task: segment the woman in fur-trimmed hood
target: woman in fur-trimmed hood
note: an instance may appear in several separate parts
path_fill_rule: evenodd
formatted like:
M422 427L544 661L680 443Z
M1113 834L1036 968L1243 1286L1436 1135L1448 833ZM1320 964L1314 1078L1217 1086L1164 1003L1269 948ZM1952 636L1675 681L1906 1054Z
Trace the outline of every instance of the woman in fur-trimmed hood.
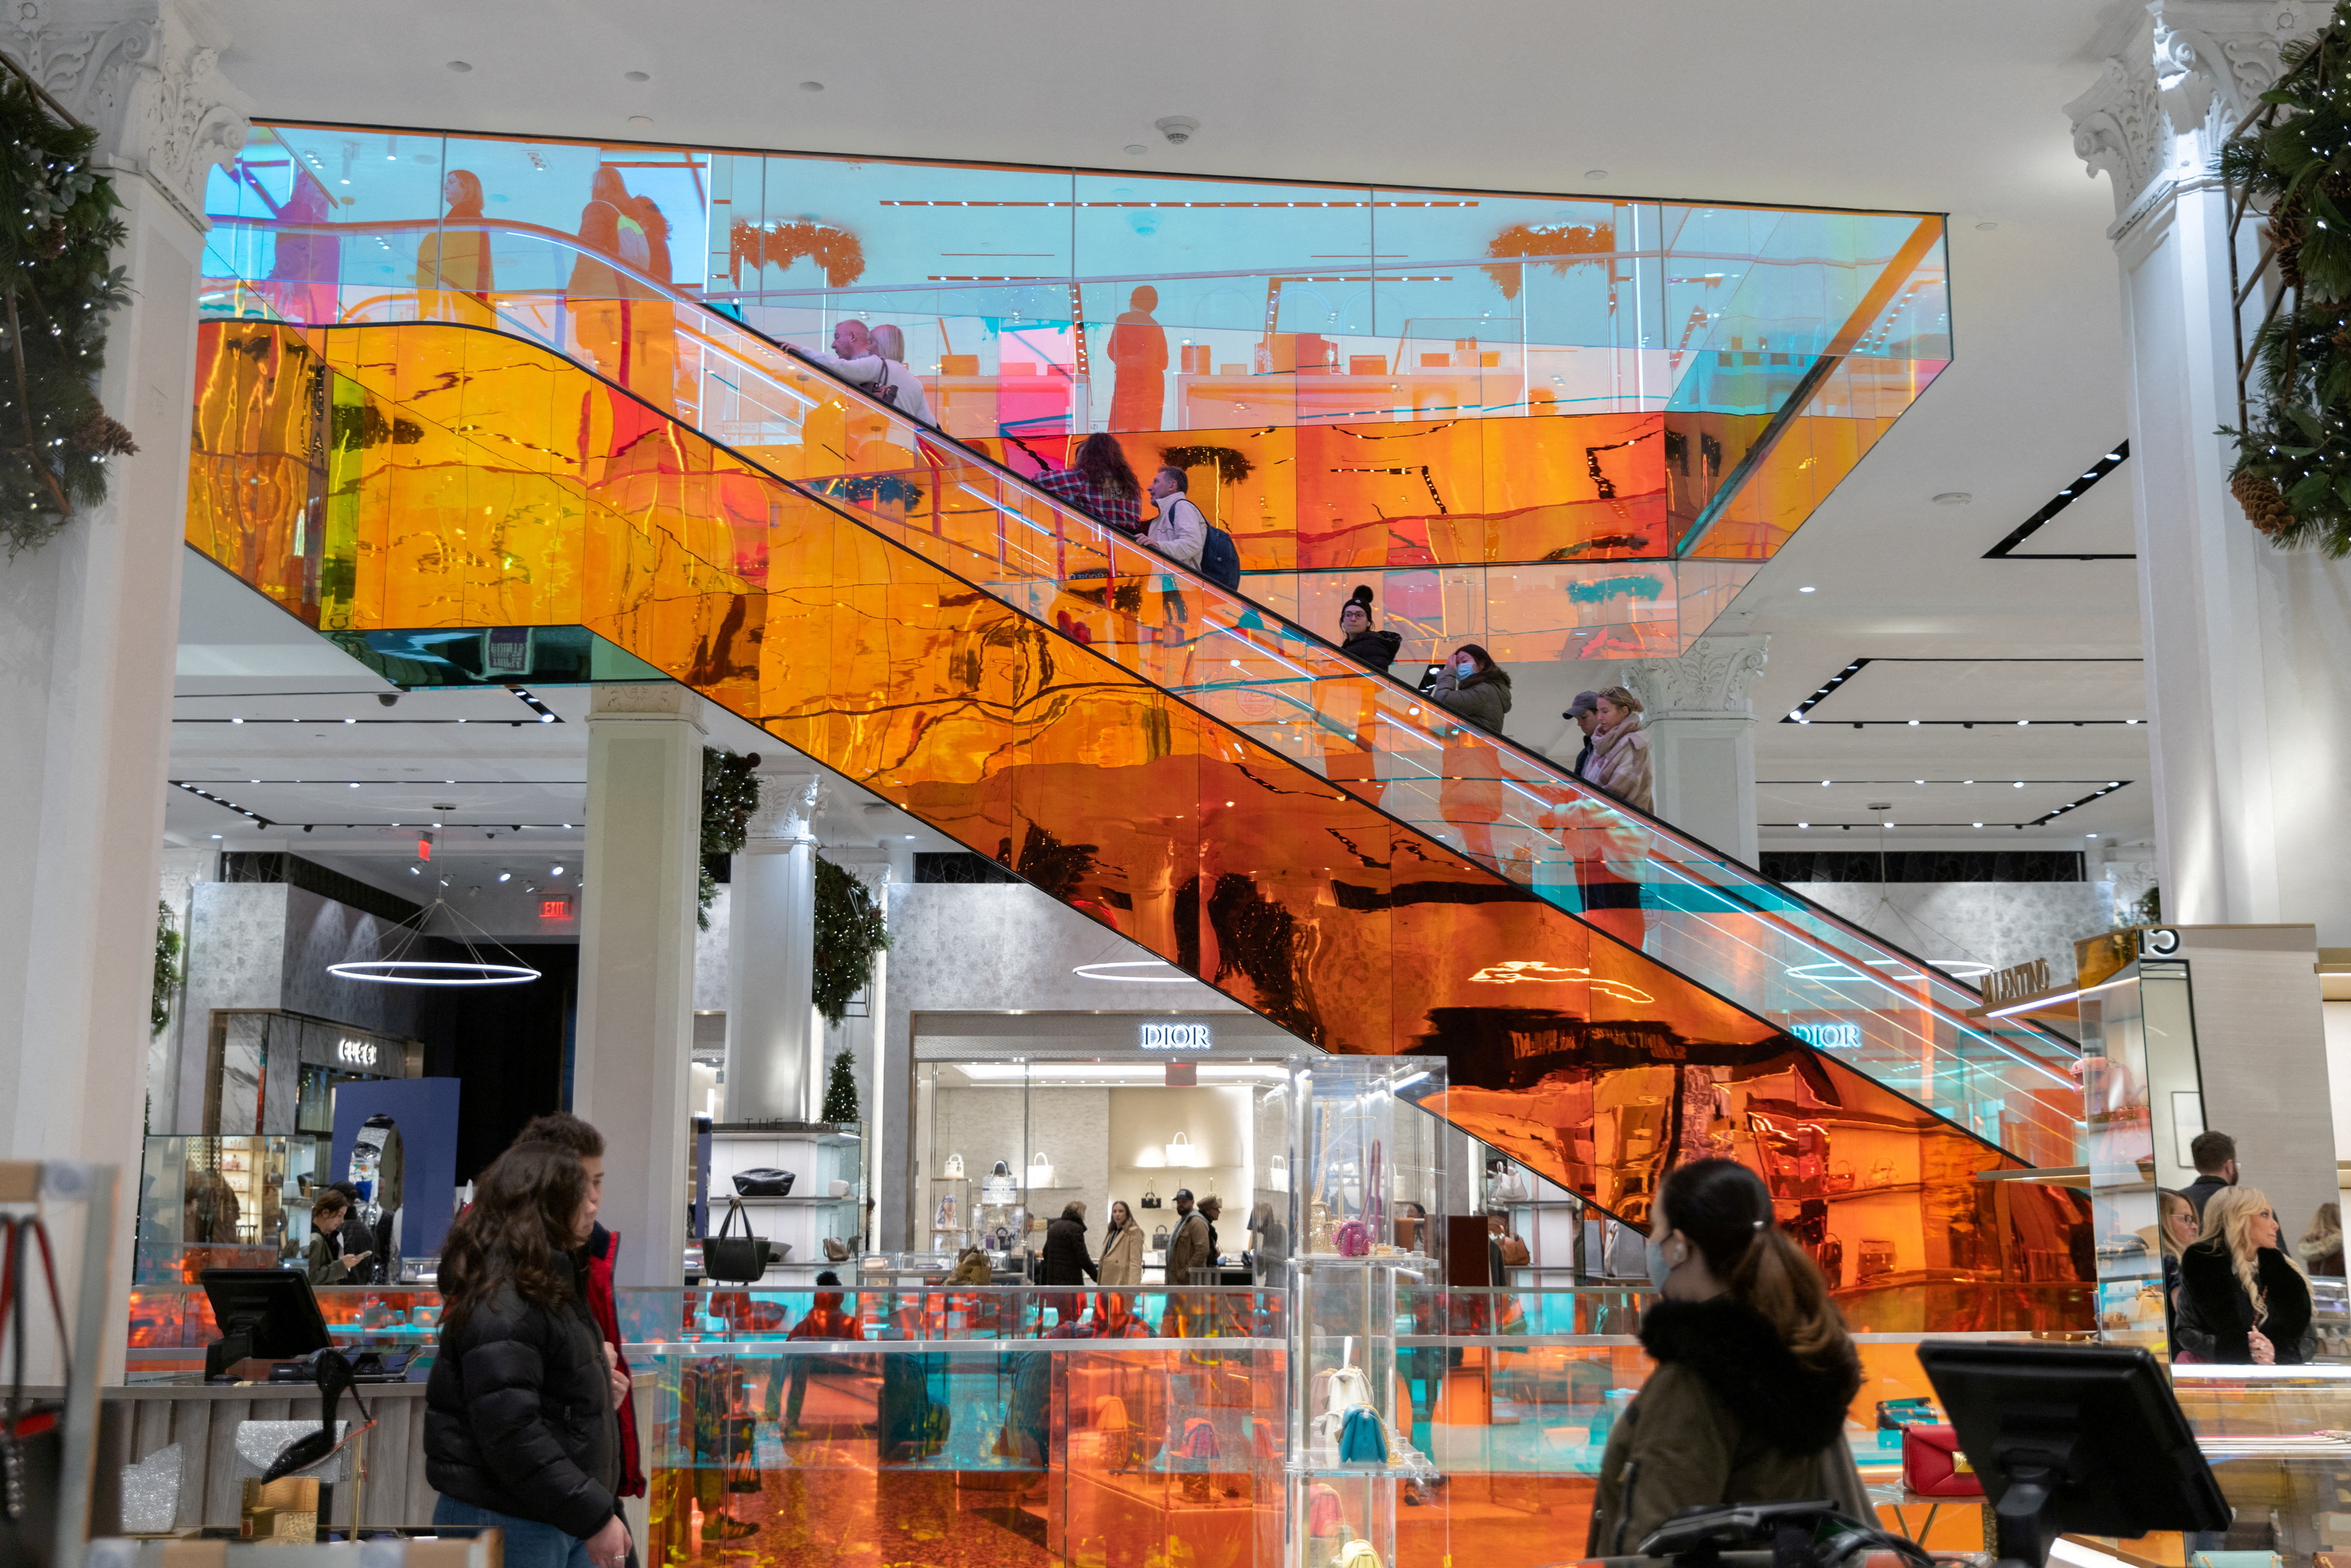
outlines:
M1756 1174L1732 1161L1710 1158L1680 1167L1667 1179L1653 1211L1648 1269L1663 1297L1644 1317L1640 1339L1657 1366L1610 1433L1585 1552L1592 1556L1632 1555L1644 1538L1679 1511L1692 1506L1828 1499L1851 1518L1867 1523L1875 1519L1844 1437L1849 1406L1862 1385L1859 1357L1813 1260L1774 1223L1771 1196Z

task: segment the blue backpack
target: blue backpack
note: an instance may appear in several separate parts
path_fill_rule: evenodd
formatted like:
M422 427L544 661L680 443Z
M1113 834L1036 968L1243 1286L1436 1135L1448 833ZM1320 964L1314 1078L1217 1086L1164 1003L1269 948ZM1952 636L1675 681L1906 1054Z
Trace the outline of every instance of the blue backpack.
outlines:
M1237 591L1241 581L1241 570L1236 547L1230 534L1212 523L1205 524L1205 537L1199 566L1200 575L1210 582L1228 591Z
M1367 1406L1357 1406L1346 1413L1341 1430L1338 1457L1341 1463L1384 1465L1389 1462L1389 1448L1386 1432L1375 1410Z

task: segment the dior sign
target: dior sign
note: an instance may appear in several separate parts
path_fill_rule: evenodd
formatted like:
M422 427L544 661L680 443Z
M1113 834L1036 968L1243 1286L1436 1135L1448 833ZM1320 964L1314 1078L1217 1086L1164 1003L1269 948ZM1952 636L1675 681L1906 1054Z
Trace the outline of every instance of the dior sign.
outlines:
M1140 1049L1146 1051L1207 1051L1212 1048L1210 1027L1204 1023L1144 1023L1140 1026Z

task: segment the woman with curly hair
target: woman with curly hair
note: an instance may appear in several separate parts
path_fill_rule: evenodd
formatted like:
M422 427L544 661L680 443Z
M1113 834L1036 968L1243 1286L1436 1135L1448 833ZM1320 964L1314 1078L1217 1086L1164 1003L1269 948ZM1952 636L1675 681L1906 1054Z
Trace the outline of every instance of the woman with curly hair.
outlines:
M428 1384L424 1439L428 1482L439 1494L434 1524L502 1527L512 1568L621 1568L630 1551L629 1534L619 1515L620 1455L614 1407L626 1392L583 1295L576 1251L587 1243L597 1214L597 1193L576 1154L550 1143L530 1143L509 1148L478 1177L475 1201L452 1223L438 1274L444 1304L437 1355Z
M2314 1351L2312 1295L2306 1277L2280 1246L2281 1226L2269 1201L2261 1190L2238 1186L2220 1188L2205 1201L2201 1238L2182 1251L2179 1262L2180 1298L2173 1326L2175 1359L2231 1364L2302 1364Z

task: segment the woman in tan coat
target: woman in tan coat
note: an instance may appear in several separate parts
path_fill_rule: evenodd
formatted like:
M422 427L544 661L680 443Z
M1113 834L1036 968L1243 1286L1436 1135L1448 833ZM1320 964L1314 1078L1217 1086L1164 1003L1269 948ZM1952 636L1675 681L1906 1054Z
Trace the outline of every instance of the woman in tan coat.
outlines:
M1136 1225L1125 1201L1113 1201L1109 1228L1104 1236L1098 1265L1098 1283L1102 1289L1136 1290L1142 1285L1144 1238L1141 1228Z

